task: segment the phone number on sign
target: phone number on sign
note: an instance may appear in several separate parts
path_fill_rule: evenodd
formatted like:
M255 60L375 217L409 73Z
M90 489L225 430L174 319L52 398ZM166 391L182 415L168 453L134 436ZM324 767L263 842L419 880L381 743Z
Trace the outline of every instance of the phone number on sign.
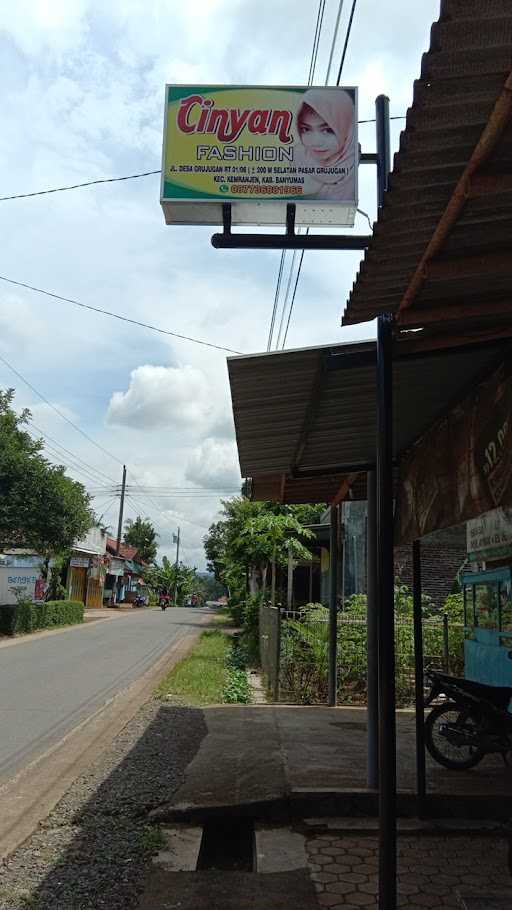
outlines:
M253 195L277 195L281 196L286 195L300 195L303 193L303 189L300 185L287 187L283 186L259 186L251 184L235 184L230 187L230 192L234 194L240 194L249 193Z

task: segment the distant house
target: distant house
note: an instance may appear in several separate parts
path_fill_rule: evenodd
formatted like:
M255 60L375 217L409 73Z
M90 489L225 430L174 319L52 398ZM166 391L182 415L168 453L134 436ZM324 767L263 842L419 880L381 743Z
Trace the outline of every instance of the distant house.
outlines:
M67 574L66 585L70 599L83 602L89 608L103 607L103 594L107 565L106 549L107 535L105 530L95 526L90 529L81 541L76 542L73 546Z
M109 559L109 564L106 577L103 597L105 605L113 605L125 602L133 602L142 583L141 573L145 565L137 559L138 553L137 548L121 543L118 555L117 550L117 541L109 537L106 542L106 548Z

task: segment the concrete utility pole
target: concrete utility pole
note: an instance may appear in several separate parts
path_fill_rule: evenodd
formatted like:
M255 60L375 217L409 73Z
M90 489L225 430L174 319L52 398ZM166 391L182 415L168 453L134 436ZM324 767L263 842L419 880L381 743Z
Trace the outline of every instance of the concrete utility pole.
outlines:
M123 473L121 491L120 504L119 511L118 528L116 548L116 555L119 556L121 542L123 523L124 502L125 498L126 478L126 466L123 465Z
M176 574L174 592L174 603L176 607L177 605L178 581L179 556L180 538L180 529L178 526L178 532L177 537L175 534L176 540L176 559L175 566Z

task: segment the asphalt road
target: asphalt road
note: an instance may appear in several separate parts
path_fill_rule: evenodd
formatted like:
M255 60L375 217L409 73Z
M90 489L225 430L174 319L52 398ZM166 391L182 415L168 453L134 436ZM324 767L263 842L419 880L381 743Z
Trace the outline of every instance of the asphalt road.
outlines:
M0 647L0 784L13 777L18 770L46 750L79 723L92 714L113 696L140 676L175 642L200 623L203 611L197 609L170 609L164 612L157 608L123 613L112 619L102 619L44 637L28 638L7 647Z

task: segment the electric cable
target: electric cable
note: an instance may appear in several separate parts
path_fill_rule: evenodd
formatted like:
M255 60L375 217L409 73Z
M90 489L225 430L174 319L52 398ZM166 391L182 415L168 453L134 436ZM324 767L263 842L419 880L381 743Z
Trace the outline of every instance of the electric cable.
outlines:
M8 195L0 197L0 202L23 199L64 192L97 185L126 181L142 178L153 175L161 174L161 169L156 169L135 174L109 178L103 178L82 182L81 183L45 189L28 193L23 193ZM374 123L376 118L359 120L358 124ZM406 115L395 115L390 117L390 120L406 119Z
M11 279L5 276L0 275L0 280L15 286L24 288L51 298L61 302L69 303L80 308L92 311L134 325L168 336L175 337L187 341L232 354L240 354L243 352L238 351L206 341L198 339L148 324L114 312L108 311L102 308L80 302L74 299L65 297L28 284Z
M349 41L351 33L353 21L357 0L353 0L346 35L341 59L337 78L336 85L339 86L340 82L347 51Z
M30 425L43 437L53 443L65 453L78 463L80 463L94 476L94 480L99 480L101 476L111 484L116 484L115 480L107 475L99 469L95 468L79 456L67 449L57 440L35 424L31 418L29 418Z
M8 201L68 191L96 185L103 184L112 183L137 179L152 175L161 174L161 169L150 171L125 176L108 178L102 178L81 183L53 188L27 193L11 195L0 197L0 202Z
M41 393L17 370L0 354L0 361L4 363L18 378L60 417L70 425L93 445L118 464L123 465L122 461L97 442L69 418L65 415Z
M276 288L274 298L272 314L267 345L267 352L271 351L271 346L275 323L277 309L282 277L286 251L282 250L279 270Z
M323 22L326 0L319 0L315 30L310 62L307 85L310 86L314 77ZM287 250L283 249L281 253L277 283L275 293L268 339L267 346L267 352L271 351L273 334L274 330L279 301L279 296L284 266ZM293 262L295 258L295 252L294 254L291 268L293 268Z
M339 86L342 74L352 27L357 0L353 0L351 11L347 28L343 50L335 86ZM298 284L302 268L305 250L302 250L292 297L290 305L286 328L281 349L284 349L285 346L295 301ZM370 221L369 216L365 213L361 213L367 216L369 223ZM309 227L305 233L309 234Z

